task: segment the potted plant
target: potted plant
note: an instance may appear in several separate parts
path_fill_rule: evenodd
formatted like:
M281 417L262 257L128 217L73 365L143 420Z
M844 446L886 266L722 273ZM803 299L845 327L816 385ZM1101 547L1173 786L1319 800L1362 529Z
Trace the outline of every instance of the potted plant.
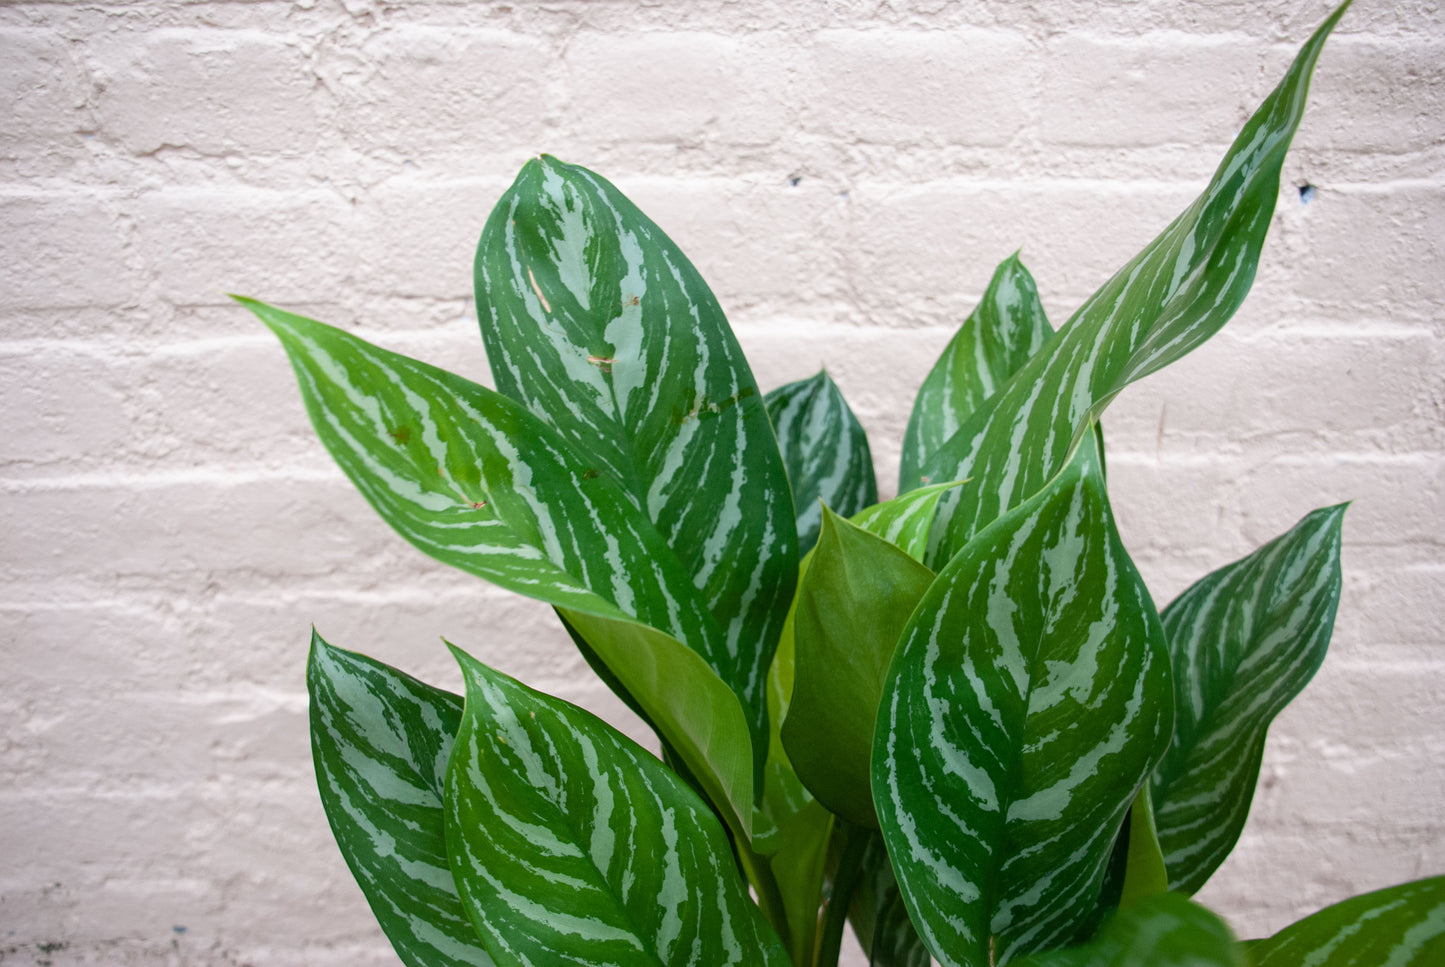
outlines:
M529 688L452 647L467 682L463 698L314 637L308 674L317 783L340 848L402 960L413 967L472 964L834 965L848 919L875 965L979 965L1437 963L1445 953L1445 877L1419 881L1344 902L1250 946L1189 898L1234 846L1249 807L1268 724L1320 666L1339 599L1341 505L1310 511L1294 528L1157 609L1113 526L1099 417L1122 388L1188 353L1225 324L1250 287L1315 61L1343 6L1316 32L1231 147L1202 195L1054 332L1022 261L1007 258L923 385L907 425L898 497L880 503L865 434L827 374L762 393L712 293L677 247L616 188L594 173L545 156L528 162L485 224L476 258L477 304L495 391L264 303L241 298L283 341L317 432L355 485L401 535L434 558L551 605L591 667L658 734L660 760L586 712Z

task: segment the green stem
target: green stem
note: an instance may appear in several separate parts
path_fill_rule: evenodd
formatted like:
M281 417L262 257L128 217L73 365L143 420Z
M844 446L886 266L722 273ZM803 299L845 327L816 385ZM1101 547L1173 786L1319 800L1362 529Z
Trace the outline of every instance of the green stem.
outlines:
M824 922L813 967L837 967L841 946L842 935L852 897L861 876L863 859L868 841L868 833L837 817L834 828L844 837L844 849L834 876L831 894L827 902Z

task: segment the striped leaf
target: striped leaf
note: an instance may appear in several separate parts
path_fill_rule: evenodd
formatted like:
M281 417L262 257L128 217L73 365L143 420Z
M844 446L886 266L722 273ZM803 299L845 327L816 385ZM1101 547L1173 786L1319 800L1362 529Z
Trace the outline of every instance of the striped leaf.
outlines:
M624 617L560 608L563 619L584 638L594 654L612 671L623 690L641 706L646 718L739 837L746 843L767 832L767 819L759 820L755 804L755 770L748 724L736 695L695 653L669 635Z
M1248 293L1278 193L1281 164L1303 112L1311 73L1326 37L1348 4L1330 16L1303 48L1279 86L1248 121L1201 196L1139 254L1084 303L1064 328L924 463L922 476L936 481L970 478L970 484L943 500L931 562L944 563L987 523L1040 489L1058 469L1076 439L1126 385L1185 355L1223 326Z
M759 769L766 752L764 681L796 581L797 543L789 485L761 393L714 296L677 246L611 184L585 169L544 156L528 162L493 211L481 235L475 265L477 303L483 337L497 388L552 427L566 446L621 489L681 559L687 587L696 587L722 630L729 683L738 683L749 717Z
M1173 694L1164 634L1148 592L1118 538L1091 433L1062 472L1039 493L983 530L941 571L909 621L893 659L875 731L873 793L885 841L913 922L938 961L978 967L1067 942L1093 910L1124 814L1168 743Z
M313 756L321 799L342 854L401 960L409 967L489 967L492 962L481 945L460 900L447 859L442 791L446 762L462 717L462 700L368 658L330 646L314 632L307 673Z
M911 922L889 860L881 833L871 830L862 862L862 875L850 903L849 920L861 947L868 957L869 967L929 967L931 960L927 949Z
M278 334L291 357L312 422L340 467L389 524L418 548L443 562L559 608L696 775L742 836L751 837L755 781L750 724L742 711L745 675L713 617L672 550L618 484L571 451L553 430L509 398L441 370L377 347L332 327L249 300L241 300Z
M466 707L444 779L445 824L448 853L461 898L481 941L497 962L510 964L669 965L788 967L787 954L746 893L722 828L708 807L665 765L589 713L534 691L453 649L466 681Z
M844 517L850 516L877 502L877 488L871 453L865 431L849 407L840 390L824 370L815 376L787 384L771 391L764 397L791 485L796 516L800 554L805 554L815 545L822 525L820 501Z
M1123 910L1106 924L1096 937L1085 945L1031 956L1018 963L1018 967L1248 967L1249 959L1227 925L1213 913L1178 894L1165 893L1149 897Z
M795 616L795 683L781 735L791 763L812 794L831 811L860 826L877 827L869 780L874 725L887 671L897 642L914 608L934 580L933 572L891 543L824 509L821 537L799 586Z
M1209 574L1178 597L1161 614L1173 661L1176 714L1173 743L1151 780L1154 810L1171 889L1192 893L1198 890L1232 850L1244 825L1257 781L1268 727L1276 715L1303 689L1325 658L1341 589L1340 548L1344 504L1314 511L1285 534L1241 560Z
M921 479L923 464L961 428L962 424L1047 342L1054 332L1047 321L1034 280L1015 253L996 268L980 303L959 328L925 379L915 399L901 446L899 490L903 494L927 482Z
M1248 951L1254 967L1437 967L1445 962L1445 877L1434 877L1384 889L1345 900L1293 924L1272 937L1251 944Z
M929 544L930 532L940 500L950 489L961 486L962 482L946 482L917 488L884 502L866 508L849 518L853 524L878 536L899 547L916 561L923 562Z

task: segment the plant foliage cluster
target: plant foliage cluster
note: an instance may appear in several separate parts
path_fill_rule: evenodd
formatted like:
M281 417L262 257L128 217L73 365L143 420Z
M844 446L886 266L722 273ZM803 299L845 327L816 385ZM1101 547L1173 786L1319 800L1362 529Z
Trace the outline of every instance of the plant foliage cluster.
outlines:
M1100 414L1123 387L1183 356L1225 324L1250 287L1313 66L1340 9L1320 28L1239 136L1200 197L1055 332L1021 261L1006 259L918 392L903 444L899 496L879 504L867 437L826 373L762 394L713 294L677 247L609 182L546 156L528 163L487 220L476 256L477 305L495 391L305 318L242 299L284 342L316 431L354 484L402 536L438 560L552 605L587 662L658 735L661 760L583 710L539 693L453 648L467 687L458 697L315 637L308 671L316 778L336 840L398 954L409 967L546 964L834 966L847 920L876 966L1084 965L1445 963L1445 877L1348 900L1250 946L1190 897L1222 863L1245 823L1268 725L1323 661L1339 597L1341 506L1318 509L1250 556L1206 576L1159 612L1119 538L1107 491Z

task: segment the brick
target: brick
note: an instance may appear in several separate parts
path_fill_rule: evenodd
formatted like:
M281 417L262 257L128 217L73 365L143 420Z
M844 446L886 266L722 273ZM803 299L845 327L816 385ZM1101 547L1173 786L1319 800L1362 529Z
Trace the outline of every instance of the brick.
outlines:
M834 29L815 33L813 47L815 90L809 92L816 107L808 111L808 128L832 136L867 143L943 143L976 146L1003 146L1017 136L1038 105L1040 59L1025 37L1009 31L963 29L951 32L891 29L861 30Z
M83 191L0 195L0 290L0 306L25 310L102 306L115 308L132 304L140 298L144 287L128 245L128 234L117 202Z
M335 129L355 150L434 169L474 173L478 153L503 151L519 165L529 150L536 150L549 122L548 76L539 66L549 63L547 50L536 38L497 30L406 25L372 34L357 50L327 50L321 68L335 94Z
M268 302L302 304L314 301L320 294L342 288L354 277L355 261L351 208L339 195L328 191L273 192L239 188L176 188L147 193L135 202L136 248L156 279L155 292L160 298L181 306L226 305L231 292L261 298Z
M1435 184L1408 184L1382 185L1322 185L1292 231L1280 231L1275 238L1277 258L1293 260L1294 290L1301 296L1339 307L1423 305L1437 315L1444 297L1437 277L1421 268L1440 264L1445 260L1445 189Z
M1440 335L1424 327L1355 324L1318 330L1287 323L1261 331L1235 328L1249 320L1238 318L1191 355L1126 391L1106 415L1111 442L1125 448L1192 450L1268 440L1282 452L1301 453L1378 449L1400 452L1427 445L1445 446L1445 429L1434 412L1434 401L1445 393Z
M414 564L427 560L396 538L345 480L329 477L323 481L254 476L248 481L199 478L191 482L136 479L88 486L23 490L7 494L4 512L8 519L0 532L6 576L19 582L73 580L99 588L153 587L168 584L194 594L216 579L243 580L246 574L285 573L290 579L330 574L344 561L353 561L346 579L349 584L412 571L397 564L404 559Z
M874 282L857 288L856 299L880 325L903 325L920 318L931 324L960 323L974 308L997 264L1017 250L1035 277L1055 326L1145 245L1191 201L1196 191L1183 185L1100 183L972 182L959 180L923 185L865 185L850 193L856 226L845 269L850 277ZM1052 306L1061 304L1065 312L1054 312Z
M130 424L125 411L125 391L105 359L90 355L64 354L64 363L55 362L55 355L30 352L7 353L0 344L0 411L28 416L14 424L0 441L0 476L13 477L53 465L81 462L98 447L106 454L126 445Z
M796 186L784 177L770 182L733 179L692 179L633 176L618 186L679 245L699 270L728 314L760 307L776 314L841 298L846 292L842 266L842 242L846 232L847 205L835 189L821 180L800 177Z
M308 63L308 52L293 38L261 31L177 28L144 31L120 30L97 39L89 49L102 83L96 110L104 133L135 154L148 154L164 148L190 148L203 154L300 155L316 146L317 118L312 98L317 80Z
M1194 899L1225 916L1241 938L1268 936L1302 918L1351 896L1434 874L1443 859L1437 850L1420 846L1422 833L1428 838L1430 833L1416 828L1372 823L1363 825L1299 826L1294 830L1257 833L1248 825L1237 847L1209 883ZM1281 869L1291 870L1287 890L1271 880Z
M70 55L67 45L59 34L50 30L0 27L0 102L7 105L7 122L0 131L0 160L17 163L16 169L23 177L62 171L83 151L83 129L88 126L86 107L87 80Z
M1126 148L1173 143L1217 145L1229 143L1236 131L1241 113L1255 107L1249 96L1251 76L1257 73L1262 51L1258 46L1235 38L1195 37L1178 32L1123 38L1067 32L1049 43L1040 135L1045 141L1060 144Z
M1311 121L1317 136L1336 150L1396 154L1412 151L1426 151L1445 140L1445 119L1429 107L1445 88L1445 44L1434 38L1414 38L1391 41L1345 35L1331 40L1311 92Z
M788 77L784 62L789 50L783 40L750 35L745 39L681 31L656 31L601 34L588 31L571 40L565 55L571 94L568 129L575 136L602 143L639 141L684 142L698 140L728 144L762 145L777 139L785 130Z
M357 200L359 269L358 276L366 291L394 295L468 299L473 291L473 260L482 228L501 195L511 185L510 177L461 181L429 182L408 179L385 182Z

